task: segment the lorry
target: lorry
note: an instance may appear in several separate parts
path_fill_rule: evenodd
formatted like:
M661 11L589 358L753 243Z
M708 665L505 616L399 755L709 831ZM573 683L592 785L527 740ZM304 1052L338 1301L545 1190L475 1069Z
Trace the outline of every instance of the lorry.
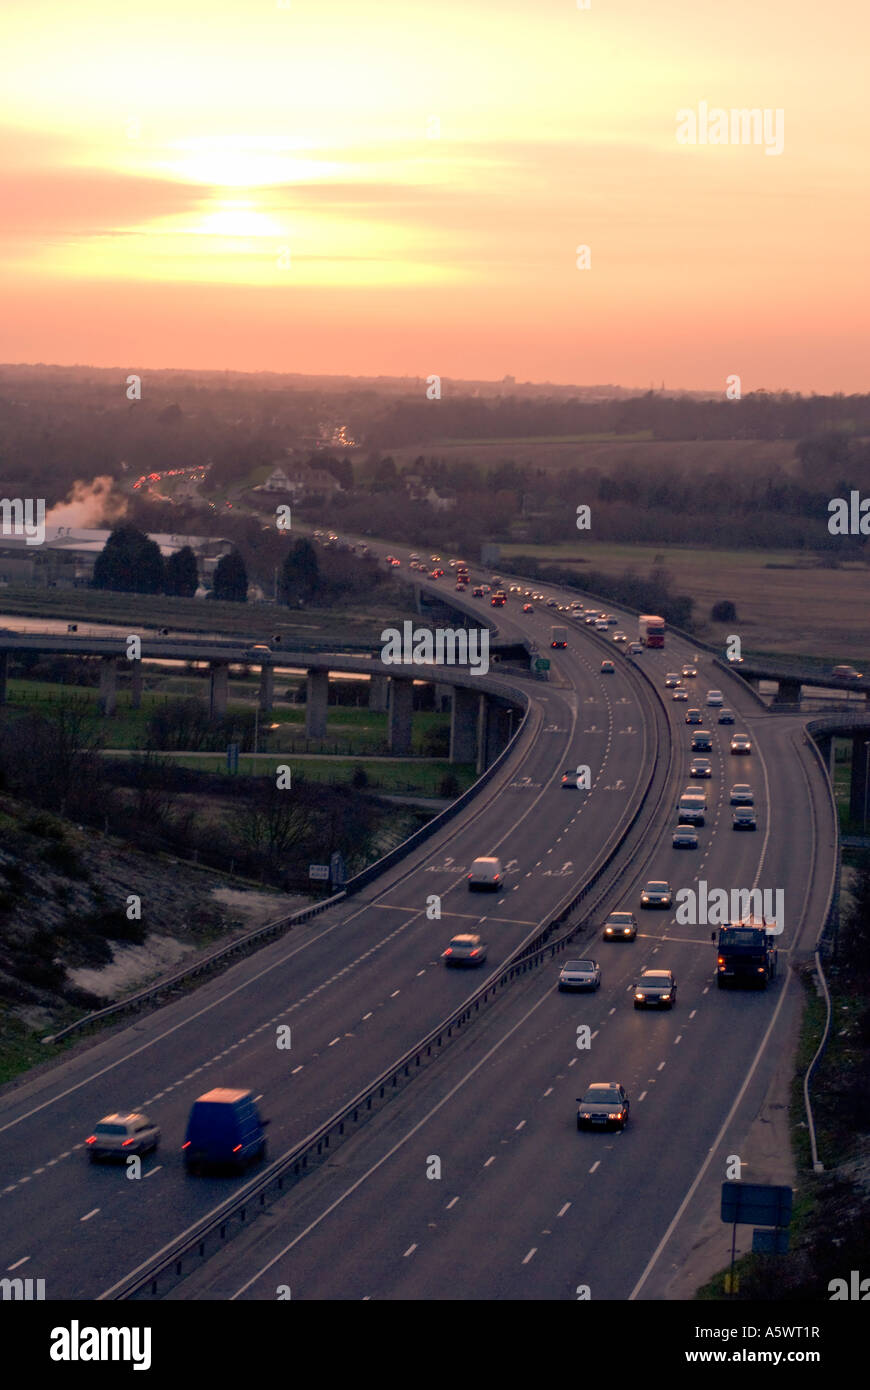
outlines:
M551 642L550 644L552 648L567 648L567 629L563 626L553 626L551 629Z
M265 1126L268 1120L262 1120L251 1090L216 1088L199 1097L192 1106L182 1151L186 1170L190 1173L200 1173L205 1170L230 1168L242 1172L248 1165L265 1157L266 1149Z
M652 648L663 648L665 644L665 622L662 617L655 615L641 615L638 620L638 639L644 646Z
M717 944L717 985L720 989L730 985L753 986L764 989L776 976L777 952L774 942L778 933L776 923L763 919L750 918L736 923L724 924L710 936Z

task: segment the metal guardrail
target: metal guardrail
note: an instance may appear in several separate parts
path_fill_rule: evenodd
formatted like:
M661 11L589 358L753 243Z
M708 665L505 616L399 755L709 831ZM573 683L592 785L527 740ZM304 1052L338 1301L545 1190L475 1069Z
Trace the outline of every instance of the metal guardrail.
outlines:
M168 1245L100 1296L100 1301L159 1296L190 1273L185 1260L198 1264L210 1257L255 1215L282 1194L331 1151L329 1146L345 1137L347 1129L372 1115L375 1105L396 1092L401 1082L412 1076L486 1005L494 1000L511 980L539 966L547 957L553 958L588 921L588 913L555 942L547 940L554 927L566 921L597 886L608 892L601 881L641 817L665 755L669 766L671 755L671 730L663 700L650 679L633 664L625 663L652 702L656 727L665 729L666 750L658 739L652 766L643 791L626 826L621 827L584 883L518 946L507 963L476 992L340 1110L222 1206L217 1215L205 1217L192 1231ZM668 787L666 780L650 814L655 816Z
M818 1047L805 1073L803 1081L803 1097L810 1141L813 1170L817 1174L823 1171L823 1164L819 1161L815 1125L810 1095L810 1085L830 1039L833 1015L829 986L824 973L823 955L834 948L830 938L836 935L839 917L839 900L842 848L838 809L828 767L816 742L812 735L816 725L828 721L810 721L805 727L805 738L816 759L829 795L829 807L834 828L835 844L834 864L828 898L828 908L815 943L814 956L816 971L826 1003L826 1019Z
M312 906L284 916L250 932L162 981L120 1001L93 1012L41 1040L44 1044L55 1043L92 1024L120 1014L150 1001L236 955L246 954L253 945L265 944L269 939L320 914L362 888L370 881L411 853L469 803L499 769L514 750L517 740L526 727L530 706L529 695L515 687L502 687L499 691L500 698L515 699L526 706L523 719L507 745L476 782L439 814L380 859L346 882L341 891ZM489 687L484 693L495 693Z
M93 1023L116 1015L149 1001L204 972L219 962L230 959L233 955L245 953L253 943L265 943L270 937L320 914L344 899L346 892L342 891L319 903L287 915L252 931L162 981L120 1001L87 1015L54 1034L40 1040L45 1044L56 1042Z

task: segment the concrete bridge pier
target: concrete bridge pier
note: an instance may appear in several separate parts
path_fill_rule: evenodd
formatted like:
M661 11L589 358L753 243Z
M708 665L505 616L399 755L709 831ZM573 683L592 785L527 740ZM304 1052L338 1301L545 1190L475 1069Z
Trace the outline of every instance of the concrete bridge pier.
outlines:
M381 675L373 675L370 677L368 706L370 710L377 712L386 712L388 708L389 696L389 677Z
M274 700L274 667L264 664L261 668L259 694L259 709L261 713L268 713L272 711Z
M209 718L213 720L225 718L227 707L229 672L229 665L212 662L209 665Z
M800 704L802 684L799 680L780 678L778 682L778 688L772 702L772 707L783 705L793 706Z
M117 660L114 656L100 659L100 677L98 702L100 711L105 717L115 715L117 702Z
M865 826L870 818L870 738L864 733L852 736L852 758L850 788L850 817Z
M828 734L821 734L815 736L814 740L827 769L829 777L833 780L833 736Z
M141 660L137 660L132 663L131 678L131 707L138 710L141 706L143 686L143 670Z
M306 736L312 738L322 738L326 736L329 682L329 671L309 669L307 675L306 700Z
M388 740L391 754L398 756L410 755L412 747L413 679L391 677L389 695Z
M478 722L480 702L483 697L474 691L461 687L454 687L452 693L449 759L451 763L470 763L476 761L478 753Z

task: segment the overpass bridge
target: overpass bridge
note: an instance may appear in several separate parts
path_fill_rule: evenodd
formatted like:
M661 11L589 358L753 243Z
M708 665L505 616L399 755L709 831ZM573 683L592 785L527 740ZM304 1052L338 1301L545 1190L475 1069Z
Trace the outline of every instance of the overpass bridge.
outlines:
M519 710L525 698L506 697L503 684L476 673L467 665L446 666L439 662L425 663L385 662L372 654L282 648L257 652L247 643L212 638L198 639L156 635L111 636L14 632L0 631L0 705L6 704L9 660L17 654L61 655L100 661L99 709L106 718L116 713L119 672L130 672L132 708L141 708L144 661L174 661L207 665L209 673L209 714L215 721L226 714L230 666L258 666L260 671L259 709L264 714L273 710L275 670L288 669L306 671L306 736L315 740L326 735L330 672L368 677L370 708L388 713L388 745L393 756L408 756L412 750L413 683L429 680L449 694L451 709L449 760L454 763L474 762L481 775L511 739L519 721ZM529 660L529 644L511 642L491 646L489 655L496 661L506 657ZM129 636L140 637L139 656L128 657Z

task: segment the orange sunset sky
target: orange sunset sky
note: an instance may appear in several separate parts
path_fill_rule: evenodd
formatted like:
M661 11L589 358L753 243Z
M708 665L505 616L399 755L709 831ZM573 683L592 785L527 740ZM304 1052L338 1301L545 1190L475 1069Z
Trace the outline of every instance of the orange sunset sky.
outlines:
M455 377L715 388L738 372L744 389L868 390L868 21L866 4L745 0L715 5L673 0L528 1L258 0L3 0L0 10L0 361ZM762 145L683 144L677 140L677 111L712 107L782 110L783 150L770 156ZM590 247L590 270L575 265L580 244Z

